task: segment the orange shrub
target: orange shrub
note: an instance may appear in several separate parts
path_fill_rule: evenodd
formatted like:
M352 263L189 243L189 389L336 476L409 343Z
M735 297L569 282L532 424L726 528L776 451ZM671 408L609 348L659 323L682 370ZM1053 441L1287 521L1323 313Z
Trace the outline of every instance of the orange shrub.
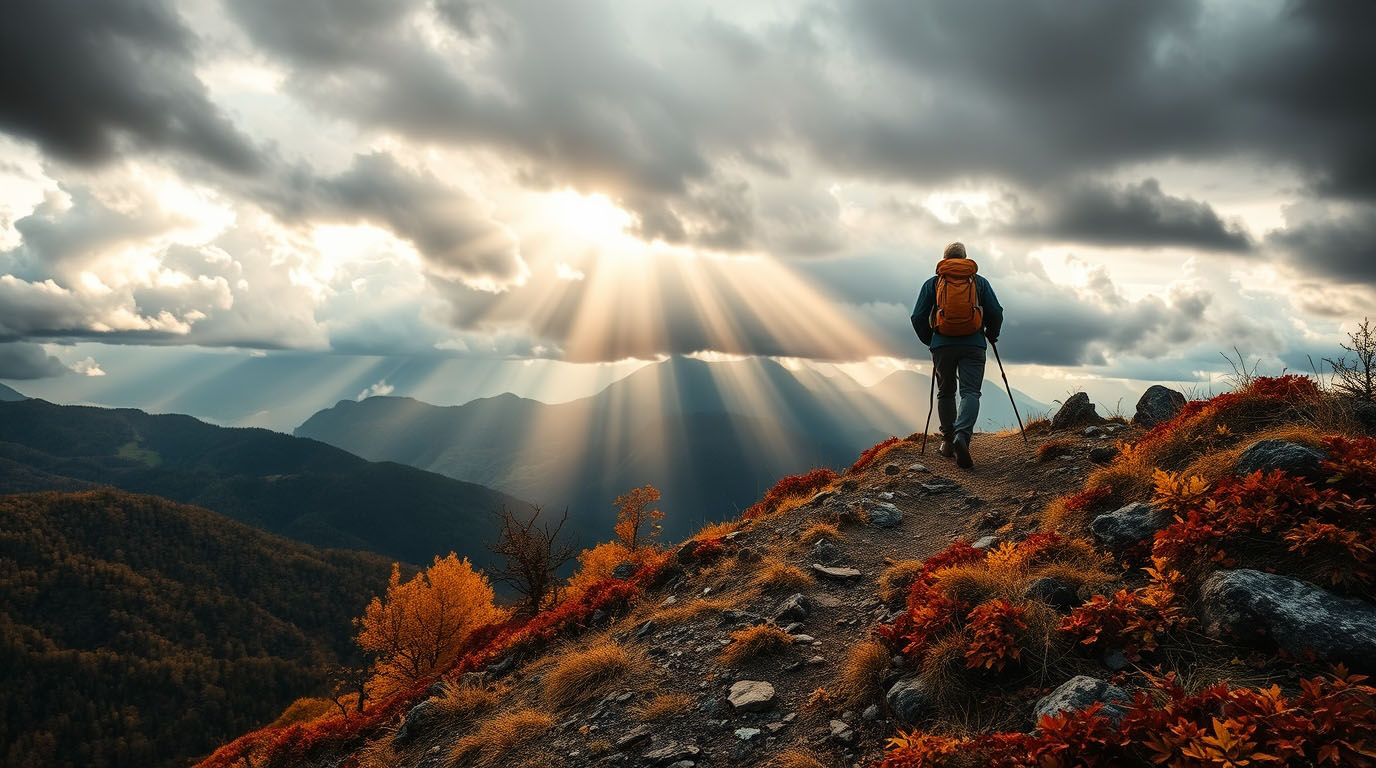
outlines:
M968 617L969 623L974 631L974 639L965 655L968 667L1002 671L1009 662L1017 662L1022 654L1017 641L1016 633L1027 628L1025 617L1027 608L1015 606L1006 600L1001 599L983 603L972 610Z
M774 514L787 500L813 495L832 483L837 477L835 472L827 468L818 468L804 474L784 477L769 490L760 502L748 508L741 516L746 519L754 519Z
M867 466L893 446L902 441L897 436L892 436L864 451L854 464L848 469L847 474L855 474L864 470Z

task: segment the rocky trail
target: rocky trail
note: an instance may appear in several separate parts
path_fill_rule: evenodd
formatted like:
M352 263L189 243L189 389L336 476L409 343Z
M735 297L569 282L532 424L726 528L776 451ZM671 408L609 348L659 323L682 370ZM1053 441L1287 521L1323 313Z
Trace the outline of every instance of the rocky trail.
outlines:
M902 441L861 472L795 509L744 525L724 537L724 553L704 564L692 556L693 541L682 548L683 573L622 616L606 616L600 626L537 660L499 665L471 681L505 690L504 709L541 704L541 679L560 656L611 641L649 659L646 669L596 699L559 710L548 736L506 755L506 765L557 766L698 766L763 764L790 747L802 746L838 765L870 765L900 724L892 718L903 702L872 700L860 707L833 706L813 692L829 690L852 648L868 640L873 626L903 609L903 596L882 602L880 576L895 562L927 558L960 538L988 548L1002 537L1018 537L1035 527L1038 513L1051 498L1077 490L1105 447L1135 428L1112 424L1058 435L1066 454L1050 460L1037 460L1036 448L1050 439L1043 433L1025 444L1017 434L977 435L972 446L976 467L965 471L937 453L933 441L922 456L916 441ZM393 743L396 764L410 768L450 766L449 748L461 734L423 710L413 712ZM754 625L774 625L789 634L790 647L729 666L720 657L735 632ZM782 563L808 574L805 582L757 586L761 573ZM645 716L648 703L676 693L675 711L653 720ZM905 676L903 658L890 660L884 687ZM813 525L835 521L837 536L808 534Z

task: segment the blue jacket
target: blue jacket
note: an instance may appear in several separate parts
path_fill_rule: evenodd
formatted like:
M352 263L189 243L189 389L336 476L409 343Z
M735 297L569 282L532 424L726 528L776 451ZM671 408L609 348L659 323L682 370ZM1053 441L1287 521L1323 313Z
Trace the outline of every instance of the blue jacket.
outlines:
M989 282L983 276L975 275L979 303L983 310L984 331L964 336L948 336L935 332L930 323L930 318L935 305L936 276L929 278L921 288L911 319L913 327L922 342L931 349L952 345L969 345L986 348L985 335L997 340L1003 320L1003 310Z

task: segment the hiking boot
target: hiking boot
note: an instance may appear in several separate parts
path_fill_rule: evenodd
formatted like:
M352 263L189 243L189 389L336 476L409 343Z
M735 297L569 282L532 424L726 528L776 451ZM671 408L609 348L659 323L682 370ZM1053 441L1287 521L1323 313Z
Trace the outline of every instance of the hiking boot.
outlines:
M952 442L951 446L955 454L957 466L966 469L972 468L973 464L969 449L970 436L962 434L956 436Z
M954 457L955 453L950 442L944 439L940 443L938 450L939 454L945 457L950 458Z

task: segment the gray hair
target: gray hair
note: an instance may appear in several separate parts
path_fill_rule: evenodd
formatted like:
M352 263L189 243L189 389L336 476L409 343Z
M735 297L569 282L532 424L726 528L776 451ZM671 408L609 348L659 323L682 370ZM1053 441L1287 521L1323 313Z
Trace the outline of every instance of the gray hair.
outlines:
M946 246L943 255L942 259L951 258L967 258L965 246L960 242L952 242Z

